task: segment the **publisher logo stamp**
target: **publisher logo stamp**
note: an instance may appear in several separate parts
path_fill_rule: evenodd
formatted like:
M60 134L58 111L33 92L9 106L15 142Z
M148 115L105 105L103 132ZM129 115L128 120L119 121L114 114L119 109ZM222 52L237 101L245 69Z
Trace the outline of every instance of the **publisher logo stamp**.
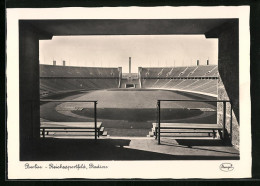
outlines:
M221 171L228 172L235 170L234 169L233 165L230 163L222 163L219 168L220 168Z

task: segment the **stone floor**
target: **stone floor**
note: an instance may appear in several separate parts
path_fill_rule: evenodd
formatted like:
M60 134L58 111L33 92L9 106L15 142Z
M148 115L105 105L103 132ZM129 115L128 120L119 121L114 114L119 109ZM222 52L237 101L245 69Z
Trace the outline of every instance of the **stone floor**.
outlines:
M124 147L127 148L146 151L167 154L177 156L182 156L187 158L187 156L191 158L196 156L201 157L205 156L206 157L212 157L214 160L214 157L219 157L236 158L234 159L239 158L239 151L234 148L231 146L227 146L223 144L221 140L203 139L177 139L167 138L163 138L161 139L161 143L159 146L157 140L153 139L132 139L129 145L129 146Z
M93 138L83 139L57 139L51 138L41 139L37 142L35 142L26 149L21 149L21 160L27 161L32 160L36 161L59 160L235 160L239 159L239 151L230 145L224 144L221 140L203 139L183 139L161 138L161 144L159 145L153 137L111 137L101 137L96 142Z

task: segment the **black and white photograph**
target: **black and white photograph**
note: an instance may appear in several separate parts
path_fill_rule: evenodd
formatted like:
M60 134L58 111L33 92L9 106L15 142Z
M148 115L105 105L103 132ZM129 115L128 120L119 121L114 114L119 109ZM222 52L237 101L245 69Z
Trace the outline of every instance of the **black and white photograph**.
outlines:
M9 177L17 179L94 178L227 178L241 178L250 177L251 161L250 103L249 46L249 7L245 6L235 7L173 7L141 8L136 7L120 8L78 8L7 10L7 76L14 78L7 82L8 109L13 116L8 118L7 128L8 134ZM18 175L14 172L22 170L23 174Z

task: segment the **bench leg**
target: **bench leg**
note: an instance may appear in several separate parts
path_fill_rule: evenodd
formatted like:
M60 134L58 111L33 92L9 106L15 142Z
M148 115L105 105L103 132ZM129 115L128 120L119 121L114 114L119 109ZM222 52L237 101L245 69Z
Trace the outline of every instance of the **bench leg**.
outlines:
M223 140L222 133L222 131L220 130L218 130L220 137L221 140Z
M213 139L215 139L216 135L216 133L214 129L213 131Z
M42 132L43 138L45 138L45 129L44 127Z

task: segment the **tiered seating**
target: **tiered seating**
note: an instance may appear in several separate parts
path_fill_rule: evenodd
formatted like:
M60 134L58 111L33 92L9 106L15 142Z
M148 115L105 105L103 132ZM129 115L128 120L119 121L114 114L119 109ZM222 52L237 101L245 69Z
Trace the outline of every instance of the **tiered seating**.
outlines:
M119 77L119 72L117 68L109 68L89 67L80 67L62 66L44 65L40 65L40 77L100 77Z
M147 70L146 68L144 72L143 70L143 75L141 76L146 77L158 77L163 76L167 74L167 71L170 71L166 68L147 68Z
M40 95L43 96L59 93L74 91L79 90L105 89L110 88L117 88L119 81L119 72L117 68L102 68L76 67L60 66L44 65L40 65Z
M198 82L201 82L199 85L192 89L191 90L197 91L206 89L210 87L215 86L216 88L217 84L217 81L215 80L201 80Z
M181 77L179 76L183 73L181 72L184 72L187 67L175 67L177 68L173 68L171 72L170 77Z
M218 75L218 70L217 66L215 67L210 71L208 72L206 76L209 77L217 77Z
M167 67L165 68L143 68L141 74L142 77L156 78L156 77L160 78L164 78L179 77L185 72L185 70L189 68L190 67L175 67L173 68ZM193 68L189 69L192 70L192 69Z
M215 65L210 65L206 66L197 66L187 67L165 68L142 68L141 75L142 84L142 88L160 88L178 90L190 91L204 93L208 94L217 95L218 67Z
M157 80L158 79L146 79L142 80L143 89L144 88L152 88L155 83Z
M158 77L162 78L181 77L217 77L217 74L218 70L216 65L208 65L204 66L200 66L182 67L177 67L169 68L171 67L152 68L142 68L141 75L144 79L146 77L149 78L154 78Z
M207 66L198 66L198 67L194 72L189 75L191 77L199 77L208 76L209 73L216 68L216 65L209 65Z
M169 82L169 79L159 79L156 84L155 83L153 87L156 88L161 88L165 87L165 84Z
M197 66L194 67L194 66L190 67L187 67L184 71L180 73L180 77L185 77L189 76L189 74L195 70L196 70Z
M166 84L165 85L166 88L171 88L175 86L176 85L177 85L183 81L182 79L173 79L171 80Z

